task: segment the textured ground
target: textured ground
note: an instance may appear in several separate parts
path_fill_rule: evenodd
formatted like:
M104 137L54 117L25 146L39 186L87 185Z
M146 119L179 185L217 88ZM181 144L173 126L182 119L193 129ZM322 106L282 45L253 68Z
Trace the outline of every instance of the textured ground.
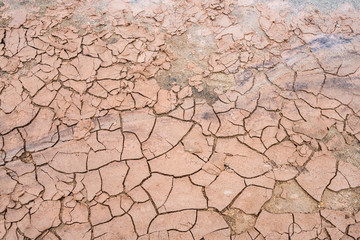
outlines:
M102 0L98 1L3 0L0 6L0 239L84 240L88 239L117 240L206 240L301 239L355 240L360 238L360 16L356 7L334 1L307 6L298 1L285 2L213 0L141 1Z

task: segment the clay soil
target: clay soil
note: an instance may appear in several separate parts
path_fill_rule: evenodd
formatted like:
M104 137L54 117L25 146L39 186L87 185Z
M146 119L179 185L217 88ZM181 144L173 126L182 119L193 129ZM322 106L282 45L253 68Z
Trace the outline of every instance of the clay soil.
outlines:
M360 240L360 14L356 1L175 0L1 0L0 5L0 239L83 240L298 240Z

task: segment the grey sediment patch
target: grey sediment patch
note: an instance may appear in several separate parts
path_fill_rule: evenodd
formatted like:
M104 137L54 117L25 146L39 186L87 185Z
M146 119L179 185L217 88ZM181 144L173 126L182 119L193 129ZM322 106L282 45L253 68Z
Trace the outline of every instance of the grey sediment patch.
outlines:
M358 212L360 209L360 189L358 186L358 188L340 190L340 191L336 192L326 189L324 192L322 199L322 207L329 209L336 210L353 212L354 213Z
M337 9L345 4L349 4L353 6L355 9L360 10L360 1L356 0L290 0L274 1L258 0L254 2L254 6L257 3L261 3L270 4L276 2L276 4L280 4L289 5L292 9L292 11L295 15L299 9L301 11L309 7L313 7L319 11L323 12L324 13L329 13Z
M289 0L290 4L294 7L298 9L303 9L306 5L310 5L313 6L319 10L325 12L333 11L342 5L346 3L350 4L356 8L356 9L360 9L360 1L356 0L307 0Z
M274 213L292 213L296 212L301 213L310 213L318 211L318 206L317 202L308 195L298 184L295 180L290 180L286 182L277 182L273 191L273 195L269 201L264 204L264 209L269 212Z

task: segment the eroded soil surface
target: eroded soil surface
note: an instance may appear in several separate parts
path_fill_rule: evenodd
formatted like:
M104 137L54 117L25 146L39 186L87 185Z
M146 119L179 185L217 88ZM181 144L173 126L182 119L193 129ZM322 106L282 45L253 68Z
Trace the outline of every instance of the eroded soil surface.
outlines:
M360 239L360 15L356 5L338 3L331 11L302 4L298 1L204 0L175 1L143 0L58 1L50 0L2 0L0 7L0 239L93 240L209 240L310 239L349 240Z

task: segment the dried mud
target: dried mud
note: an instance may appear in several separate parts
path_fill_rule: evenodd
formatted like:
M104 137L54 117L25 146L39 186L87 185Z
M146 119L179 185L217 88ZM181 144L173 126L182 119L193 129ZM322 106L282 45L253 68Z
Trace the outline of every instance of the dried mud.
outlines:
M305 1L220 1L216 0L184 1L126 1L114 0L14 1L2 0L0 7L0 239L88 240L92 239L161 240L188 240L321 239L360 239L360 36L358 4L351 0L344 2Z

